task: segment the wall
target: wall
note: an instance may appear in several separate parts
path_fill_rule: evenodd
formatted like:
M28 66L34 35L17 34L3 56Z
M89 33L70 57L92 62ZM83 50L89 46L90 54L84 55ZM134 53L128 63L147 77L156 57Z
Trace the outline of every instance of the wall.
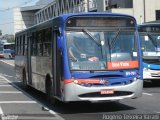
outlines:
M138 25L139 24L144 22L144 7L143 0L133 0L133 15L137 20Z
M116 9L112 9L109 11L108 12L116 13L120 13L129 15L133 16L133 9L131 8L120 8Z
M14 33L18 32L34 25L34 15L36 11L32 10L34 11L23 11L23 12L19 9L21 8L15 8L14 11Z
M155 21L156 19L156 10L160 10L160 0L133 0L133 3L132 2L131 0L110 0L111 4L117 4L120 8L115 9L113 8L109 11L119 13L123 13L127 14L132 15L137 19L137 23L140 24L144 22L146 22ZM133 5L132 10L130 9L125 9L127 8L132 6L132 3ZM123 7L124 9L122 9Z

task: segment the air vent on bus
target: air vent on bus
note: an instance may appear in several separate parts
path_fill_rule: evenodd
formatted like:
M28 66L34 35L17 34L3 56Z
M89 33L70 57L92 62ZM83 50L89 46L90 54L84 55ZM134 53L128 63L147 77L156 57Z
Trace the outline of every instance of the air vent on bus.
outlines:
M114 94L100 94L100 92L96 92L83 94L79 95L79 97L114 97L121 96L125 96L133 94L133 92L123 91L114 91Z

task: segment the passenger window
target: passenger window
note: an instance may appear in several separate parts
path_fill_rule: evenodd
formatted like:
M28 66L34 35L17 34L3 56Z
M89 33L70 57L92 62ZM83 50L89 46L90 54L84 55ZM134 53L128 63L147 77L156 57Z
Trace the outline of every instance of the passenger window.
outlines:
M44 36L43 35L43 31L38 31L37 34L37 56L42 56L43 54L43 40Z
M44 36L43 49L43 56L51 56L51 28L47 28L49 29L45 29L44 35L45 37Z

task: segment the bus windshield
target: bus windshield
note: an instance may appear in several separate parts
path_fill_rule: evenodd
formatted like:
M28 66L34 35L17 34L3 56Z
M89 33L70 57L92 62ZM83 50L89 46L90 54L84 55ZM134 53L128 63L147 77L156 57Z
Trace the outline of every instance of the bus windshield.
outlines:
M69 61L71 70L107 70L122 69L126 69L137 68L138 66L138 54L137 56L138 48L137 46L135 30L131 30L127 31L123 30L94 30L90 29L90 30L86 29L82 30L79 30L75 29L77 30L72 30L66 31L67 43L68 52L69 56Z
M149 56L147 57L152 56L160 56L160 33L140 33L141 47L141 48L143 52L143 56L145 57Z
M13 44L5 44L4 47L4 49L14 50L15 49L15 45Z

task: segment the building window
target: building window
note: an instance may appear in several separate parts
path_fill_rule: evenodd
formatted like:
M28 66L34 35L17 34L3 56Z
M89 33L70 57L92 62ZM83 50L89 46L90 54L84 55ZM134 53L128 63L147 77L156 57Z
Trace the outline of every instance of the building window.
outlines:
M32 42L31 49L31 54L32 56L36 56L37 54L37 41L36 32L32 33L32 40L31 44Z
M160 20L160 10L156 10L156 20Z

